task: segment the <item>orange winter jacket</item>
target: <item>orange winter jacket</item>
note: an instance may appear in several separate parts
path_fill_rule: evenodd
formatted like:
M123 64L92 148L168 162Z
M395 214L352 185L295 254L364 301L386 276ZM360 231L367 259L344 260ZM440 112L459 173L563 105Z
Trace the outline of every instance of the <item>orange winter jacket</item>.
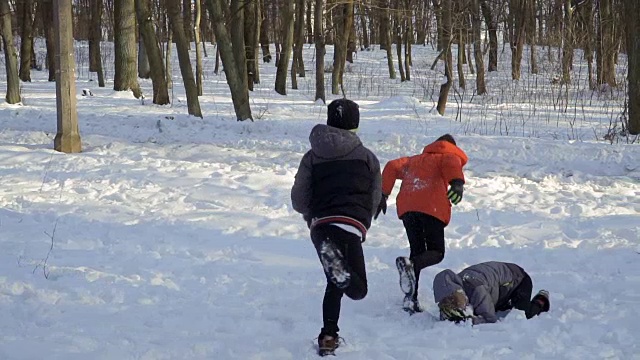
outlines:
M440 140L426 146L421 154L409 157L404 157L389 161L385 166L382 175L382 193L388 196L392 192L396 179L402 179L401 188L396 200L398 218L407 212L418 212L427 214L437 218L448 225L451 217L451 205L447 195L450 180L459 179L464 180L463 167L468 161L467 155L455 145L445 140Z

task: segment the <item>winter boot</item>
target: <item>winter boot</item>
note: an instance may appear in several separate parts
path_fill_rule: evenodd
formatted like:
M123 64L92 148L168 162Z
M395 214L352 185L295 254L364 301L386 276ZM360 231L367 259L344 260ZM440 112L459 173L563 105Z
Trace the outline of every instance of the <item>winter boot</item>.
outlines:
M339 339L337 335L335 336L324 334L321 333L318 337L318 353L320 356L335 355L335 351L339 346Z
M332 283L340 289L346 289L350 283L350 274L347 268L342 254L338 248L333 243L328 241L324 241L321 246L320 253L320 258L325 272Z
M396 257L396 263L397 269L399 273L399 281L400 287L402 291L405 295L405 299L414 299L415 297L416 280L412 261L406 257Z
M415 313L423 312L423 310L419 303L417 299L414 298L409 295L406 295L403 301L403 310L407 312L411 315Z

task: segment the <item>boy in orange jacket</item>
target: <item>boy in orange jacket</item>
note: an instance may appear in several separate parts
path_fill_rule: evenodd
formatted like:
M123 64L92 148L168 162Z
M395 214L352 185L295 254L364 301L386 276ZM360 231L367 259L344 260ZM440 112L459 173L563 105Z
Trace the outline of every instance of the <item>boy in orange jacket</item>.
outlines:
M376 219L380 212L386 213L386 200L392 191L397 178L402 181L396 204L398 216L403 222L410 246L410 258L400 256L395 260L400 277L400 286L405 295L403 309L411 314L422 311L418 302L418 285L420 272L423 268L437 264L443 260L445 251L444 236L444 228L449 224L451 216L451 204L457 205L462 198L465 180L462 169L468 160L467 155L459 148L451 135L446 134L424 148L421 154L388 161L382 173L382 189L383 197L377 210Z

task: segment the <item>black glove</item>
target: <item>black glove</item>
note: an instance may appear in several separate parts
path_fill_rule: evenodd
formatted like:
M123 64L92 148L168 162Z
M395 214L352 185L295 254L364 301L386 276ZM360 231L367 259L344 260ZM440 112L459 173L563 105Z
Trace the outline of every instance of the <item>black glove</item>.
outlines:
M448 199L450 200L453 205L457 205L462 199L464 190L464 181L460 179L454 179L449 183L450 187L447 194Z
M374 219L377 219L381 211L384 214L386 214L387 207L387 203L388 195L382 194L382 196L376 212L374 216Z

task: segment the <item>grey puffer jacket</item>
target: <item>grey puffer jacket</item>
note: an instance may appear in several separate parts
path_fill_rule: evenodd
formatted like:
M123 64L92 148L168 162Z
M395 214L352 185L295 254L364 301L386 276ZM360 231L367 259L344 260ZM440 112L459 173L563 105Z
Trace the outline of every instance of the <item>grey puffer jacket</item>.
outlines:
M496 308L508 307L509 301L514 291L527 275L525 271L516 264L493 261L477 264L466 268L457 274L447 269L437 274L434 279L433 287L435 302L438 303L458 289L463 289L469 300L470 305L474 308L474 323L493 323L497 321Z
M314 218L320 218L338 216L356 220L364 226L366 232L381 200L381 177L379 161L375 155L363 145L357 135L350 131L319 124L312 129L309 138L311 145L311 150L304 155L298 169L291 192L292 207L308 221Z

